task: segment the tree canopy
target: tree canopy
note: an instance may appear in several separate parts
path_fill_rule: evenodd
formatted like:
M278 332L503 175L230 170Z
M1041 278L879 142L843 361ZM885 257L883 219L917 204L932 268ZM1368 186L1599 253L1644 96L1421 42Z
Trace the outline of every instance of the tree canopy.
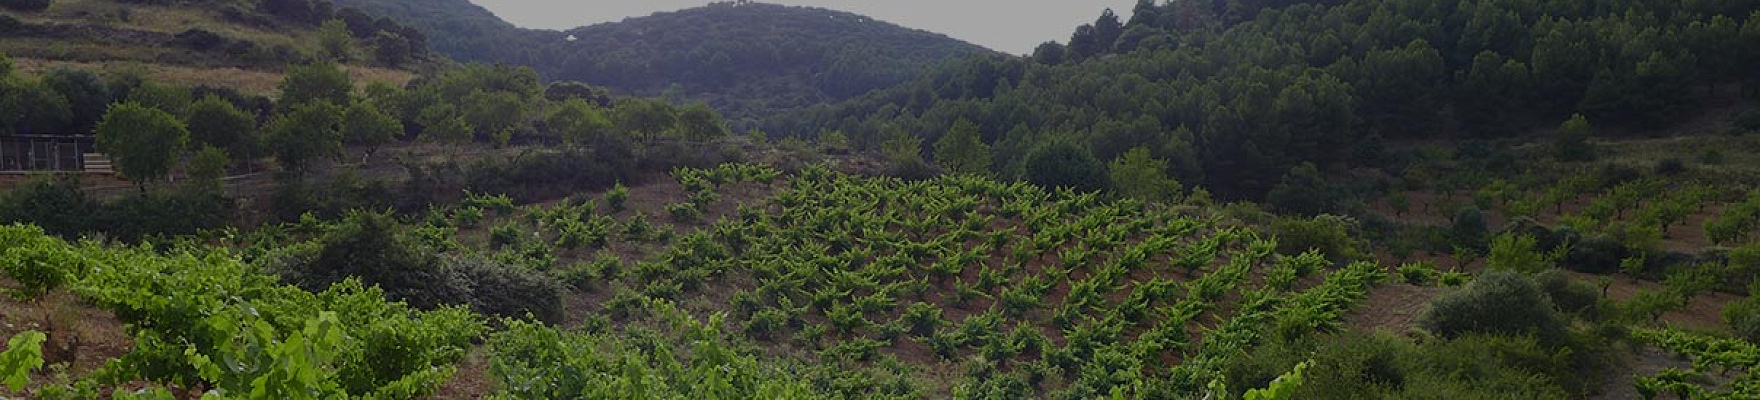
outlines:
M265 126L270 149L284 170L299 173L311 167L314 161L339 155L342 147L340 127L345 113L340 107L329 102L320 100L295 106L288 112L273 119Z
M189 133L184 123L170 113L131 102L126 102L112 106L96 128L98 149L109 156L119 174L139 184L163 178L168 174L188 139Z

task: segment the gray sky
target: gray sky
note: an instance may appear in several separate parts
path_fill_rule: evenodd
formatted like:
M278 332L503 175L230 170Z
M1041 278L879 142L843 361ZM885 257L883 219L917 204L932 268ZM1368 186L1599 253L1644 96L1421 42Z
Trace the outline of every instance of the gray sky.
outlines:
M1091 22L1108 6L1126 20L1136 0L765 0L760 2L820 7L862 14L907 27L932 31L1008 53L1027 54L1038 44L1047 41L1066 41L1077 25ZM703 0L471 0L515 24L527 28L564 29L646 15L659 11L668 11L704 5L712 1Z

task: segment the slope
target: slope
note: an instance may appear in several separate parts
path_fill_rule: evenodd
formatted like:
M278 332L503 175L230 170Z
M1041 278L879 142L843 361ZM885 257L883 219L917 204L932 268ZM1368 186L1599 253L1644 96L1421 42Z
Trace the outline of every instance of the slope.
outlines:
M1558 1L1450 1L1358 0L1314 2L1172 2L1161 6L1145 1L1127 22L1109 13L1075 31L1068 44L1047 43L1030 58L989 58L962 63L859 99L776 118L762 125L767 132L806 135L841 128L855 144L872 149L897 132L912 132L931 144L963 118L976 124L982 141L995 147L995 173L1031 178L1029 153L1054 141L1074 142L1096 160L1111 160L1138 146L1167 162L1166 174L1235 199L1261 199L1288 174L1309 161L1324 172L1393 165L1384 148L1405 140L1543 140L1548 129L1580 113L1602 133L1653 129L1689 117L1704 105L1752 93L1755 69L1747 68L1760 53L1760 21L1753 7L1736 2L1633 2L1610 6Z
M945 60L993 52L931 32L909 29L863 16L817 8L729 2L578 28L561 32L515 28L479 7L462 0L419 2L404 0L341 0L343 4L411 23L429 33L436 49L461 60L505 62L532 66L549 79L580 81L639 96L661 96L707 102L737 123L776 111L841 100L902 82Z
M126 73L180 86L223 87L254 95L270 95L281 78L282 67L325 59L339 60L358 81L380 80L401 84L415 77L411 71L421 66L428 57L420 34L389 20L374 20L349 10L335 10L328 2L212 0L173 4L103 0L55 0L42 9L0 9L0 51L16 61L21 72L33 76L61 66L110 74ZM331 36L328 47L319 25L332 18L343 20L346 33Z

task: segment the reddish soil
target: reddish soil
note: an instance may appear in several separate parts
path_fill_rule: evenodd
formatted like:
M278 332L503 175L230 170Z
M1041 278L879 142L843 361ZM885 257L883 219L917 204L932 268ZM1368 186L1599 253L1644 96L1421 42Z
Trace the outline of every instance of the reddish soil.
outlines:
M470 351L457 365L457 373L433 394L426 398L431 399L480 399L485 398L494 393L496 384L488 375L489 365L485 348L479 345Z
M1430 286L1416 286L1403 283L1389 283L1374 287L1362 304L1354 308L1346 314L1344 325L1347 329L1363 332L1380 331L1399 334L1404 333L1416 327L1416 319L1428 306L1431 300L1445 292L1446 288Z
M7 296L0 296L0 344L20 332L34 330L48 334L48 339L43 346L46 368L31 375L27 391L50 384L69 383L60 380L55 371L64 371L70 376L82 376L100 367L108 360L122 356L132 350L132 338L111 312L96 309L81 303L75 295L59 290L31 302L22 302ZM0 281L0 287L11 287L11 281ZM9 394L5 389L0 388L0 395Z
M1668 368L1691 370L1692 363L1666 351L1645 345L1632 354L1625 356L1620 367L1608 373L1609 381L1603 386L1604 392L1590 397L1591 400L1644 400L1633 384L1635 377L1642 376L1653 376ZM1659 397L1668 398L1672 396L1665 395Z

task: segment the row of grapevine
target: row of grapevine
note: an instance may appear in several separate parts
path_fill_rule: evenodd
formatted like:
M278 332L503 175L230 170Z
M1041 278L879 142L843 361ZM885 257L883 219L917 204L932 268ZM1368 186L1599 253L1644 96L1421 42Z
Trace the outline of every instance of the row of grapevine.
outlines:
M1751 239L1760 239L1756 234L1760 229L1760 190L1748 194L1744 201L1732 204L1717 217L1706 221L1704 228L1708 238L1717 243L1724 244L1731 244Z
M113 313L127 325L134 347L129 353L68 384L35 388L31 395L38 398L97 398L102 395L168 398L171 388L194 388L213 398L271 398L304 399L348 397L410 398L429 393L449 378L458 359L486 327L480 318L459 307L420 312L385 300L381 291L350 281L317 294L277 283L274 276L266 275L223 250L192 245L176 247L162 253L150 248L108 247L92 243L72 244L47 236L33 226L0 227L0 252L10 262L39 265L28 273L41 278L25 285L33 294L64 287L88 303ZM114 389L135 386L134 381L156 384L138 393ZM24 271L8 271L8 277L19 278Z
M1670 368L1652 376L1639 376L1634 383L1641 395L1648 399L1656 398L1659 394L1668 393L1682 399L1747 399L1760 398L1760 346L1747 341L1665 329L1661 330L1641 330L1634 332L1634 337L1692 360L1691 371ZM1708 385L1703 382L1722 382L1714 386Z
M769 347L795 348L817 360L808 381L839 395L868 398L911 397L948 390L958 397L1031 397L1090 398L1139 382L1163 382L1173 373L1163 360L1192 358L1200 338L1187 336L1203 315L1280 305L1259 312L1307 322L1286 324L1291 335L1329 327L1352 297L1333 294L1319 306L1300 294L1274 295L1297 288L1297 279L1326 270L1323 254L1273 258L1275 243L1242 229L1221 227L1214 218L1149 207L1139 202L1106 200L1098 195L969 177L948 177L912 182L888 178L860 178L813 166L786 181L781 190L762 203L739 204L735 213L679 234L626 268L598 268L587 288L608 297L597 316L587 316L589 327L637 326L655 302L675 303L697 315L726 310L726 323L744 339ZM931 387L915 372L890 371L888 360L923 355L969 374L951 387ZM682 169L673 172L689 193L710 193L745 175L725 168L713 170ZM1263 266L1271 269L1266 288L1239 292ZM552 211L538 220L576 220L590 213ZM1199 387L1163 385L1153 393L1194 393Z

